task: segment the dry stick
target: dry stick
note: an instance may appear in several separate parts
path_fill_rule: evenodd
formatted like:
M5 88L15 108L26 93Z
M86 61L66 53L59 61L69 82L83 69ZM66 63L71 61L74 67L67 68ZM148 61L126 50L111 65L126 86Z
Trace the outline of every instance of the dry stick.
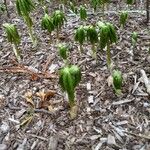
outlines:
M149 22L150 16L149 12L150 14L149 9L149 5L150 1L148 0L147 0L146 5L146 12L147 20L146 20L148 24Z
M126 131L124 131L125 133L135 136L142 138L144 138L150 140L150 136L148 136L141 134L137 134Z
M148 78L144 70L142 68L140 71L142 75L143 80L147 90L147 93L150 94L150 83Z
M40 78L48 78L46 79L51 78L57 78L57 75L46 72L44 72L38 73L28 68L28 66L18 66L16 67L0 67L0 72L4 72L8 73L6 72L11 73L23 73L31 75L34 75Z

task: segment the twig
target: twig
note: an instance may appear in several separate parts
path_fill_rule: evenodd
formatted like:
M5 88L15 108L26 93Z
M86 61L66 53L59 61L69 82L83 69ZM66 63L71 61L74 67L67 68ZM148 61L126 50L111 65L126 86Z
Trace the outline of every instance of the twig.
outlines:
M147 93L150 94L150 83L148 78L144 70L142 69L139 71L141 72L144 83L147 90Z
M126 131L122 131L128 134L142 138L144 138L150 140L150 136L148 136L141 134L137 134Z
M46 141L48 141L48 139L41 136L38 136L33 134L29 134L29 136L40 139Z

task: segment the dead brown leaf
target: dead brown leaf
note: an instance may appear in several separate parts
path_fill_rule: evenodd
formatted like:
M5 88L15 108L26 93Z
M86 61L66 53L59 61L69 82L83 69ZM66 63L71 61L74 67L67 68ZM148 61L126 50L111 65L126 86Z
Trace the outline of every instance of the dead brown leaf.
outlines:
M26 92L24 96L28 104L30 104L34 109L35 105L33 101L33 95L31 91L27 91L29 92Z

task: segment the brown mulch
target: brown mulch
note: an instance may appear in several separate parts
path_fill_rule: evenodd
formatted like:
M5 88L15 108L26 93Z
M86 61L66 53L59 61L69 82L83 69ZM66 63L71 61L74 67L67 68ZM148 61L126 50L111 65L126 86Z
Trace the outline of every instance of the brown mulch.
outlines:
M0 149L17 150L87 150L148 150L150 149L150 98L142 79L141 78L140 69L144 69L148 77L150 76L149 57L150 34L148 31L150 27L143 23L146 16L140 13L129 13L129 19L124 29L119 29L119 19L117 14L110 13L105 16L105 20L112 22L115 25L119 39L116 45L111 45L111 50L113 63L113 67L121 70L123 74L124 80L122 91L123 94L119 97L116 96L111 85L108 85L108 77L111 75L106 66L106 62L105 51L103 52L98 49L98 59L97 64L90 54L91 45L87 44L84 45L84 53L80 56L78 52L78 44L73 41L74 31L82 22L67 9L64 9L68 20L62 30L60 37L60 42L66 42L70 47L70 55L69 59L72 64L77 64L81 67L82 73L82 80L77 88L76 97L78 108L78 116L73 121L69 117L69 107L65 99L65 95L61 90L58 84L58 71L63 66L63 62L58 55L57 50L56 32L52 33L53 40L51 44L49 41L49 36L46 31L41 30L40 21L43 14L43 9L39 6L33 14L35 26L34 28L38 41L38 47L33 47L27 32L26 26L21 18L17 16L14 5L14 1L7 6L10 13L10 18L7 18L6 14L0 14ZM22 54L22 60L20 64L16 62L11 46L7 41L2 26L6 22L11 22L17 25L19 31L23 42L19 46ZM133 58L130 52L132 50L131 39L131 33L134 31L138 32L138 41L133 51ZM101 20L100 14L96 15L92 14L90 8L87 23L90 24ZM58 2L52 2L48 7L50 12L58 8ZM111 4L109 9L115 11L116 4ZM144 7L143 5L138 4L137 8ZM126 9L122 2L121 9ZM130 9L137 10L135 6Z

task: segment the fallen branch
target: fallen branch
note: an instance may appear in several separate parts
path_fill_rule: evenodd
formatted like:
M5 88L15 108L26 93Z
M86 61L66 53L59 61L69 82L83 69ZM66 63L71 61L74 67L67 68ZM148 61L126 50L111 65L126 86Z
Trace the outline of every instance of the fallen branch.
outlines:
M7 73L21 73L28 74L35 78L47 78L45 79L53 78L57 78L57 75L53 74L50 73L45 71L46 72L36 72L36 71L31 69L27 66L22 66L24 65L20 66L22 65L18 66L12 67L0 67L0 73L6 72Z

